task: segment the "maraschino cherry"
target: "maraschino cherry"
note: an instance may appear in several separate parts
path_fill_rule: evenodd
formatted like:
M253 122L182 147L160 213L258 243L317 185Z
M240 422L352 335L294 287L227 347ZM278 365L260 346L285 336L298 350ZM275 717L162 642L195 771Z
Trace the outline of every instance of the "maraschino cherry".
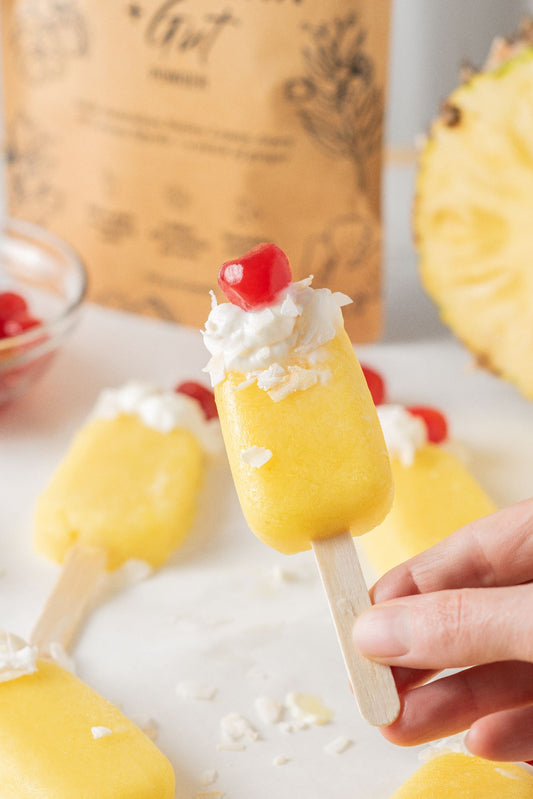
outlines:
M9 291L0 292L0 339L13 337L41 324L40 320L32 316L29 310L27 302L22 296L15 292Z
M232 261L225 262L220 269L218 279L219 286L228 300L246 311L257 310L274 302L279 292L290 285L292 277L289 261L285 253L278 247L271 243L261 243L241 257Z
M218 417L218 413L213 392L198 382L192 381L185 381L175 387L175 392L184 394L196 400L199 404L207 420Z
M448 424L444 415L438 410L432 407L424 406L407 406L407 410L413 415L422 418L426 426L428 439L432 443L440 443L446 440L448 436Z
M385 403L385 382L382 376L375 370L365 365L361 364L361 367L374 402L375 406Z

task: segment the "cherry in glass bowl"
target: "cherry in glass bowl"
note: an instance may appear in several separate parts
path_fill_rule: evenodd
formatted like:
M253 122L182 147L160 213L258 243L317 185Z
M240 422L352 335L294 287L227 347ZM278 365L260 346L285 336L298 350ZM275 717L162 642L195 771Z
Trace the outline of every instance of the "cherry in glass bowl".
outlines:
M85 268L74 250L65 242L51 233L35 225L21 220L7 219L0 226L0 406L22 395L47 368L56 352L75 325L86 290L87 281Z

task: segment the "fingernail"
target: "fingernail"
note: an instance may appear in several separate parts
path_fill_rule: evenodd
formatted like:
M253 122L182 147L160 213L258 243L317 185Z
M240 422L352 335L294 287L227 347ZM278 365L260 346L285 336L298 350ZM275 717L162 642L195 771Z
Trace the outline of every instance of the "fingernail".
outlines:
M391 606L389 607L376 607L364 612L356 621L353 632L353 637L355 645L362 653L370 657L388 658L404 655L410 650L410 612L405 606Z

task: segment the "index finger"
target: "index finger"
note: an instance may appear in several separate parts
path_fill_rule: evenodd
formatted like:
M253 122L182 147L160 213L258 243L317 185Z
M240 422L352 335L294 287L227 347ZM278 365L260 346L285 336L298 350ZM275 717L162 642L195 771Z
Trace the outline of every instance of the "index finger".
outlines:
M376 583L371 592L374 604L397 597L465 587L492 587L519 584L533 580L533 498L481 518L461 528L431 548L389 571Z

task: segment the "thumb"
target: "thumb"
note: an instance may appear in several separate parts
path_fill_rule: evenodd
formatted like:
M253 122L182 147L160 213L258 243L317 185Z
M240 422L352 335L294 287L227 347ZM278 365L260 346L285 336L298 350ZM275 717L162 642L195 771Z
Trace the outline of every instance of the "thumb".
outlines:
M485 589L481 588L450 590L404 597L374 606L360 616L355 623L353 634L355 646L368 658L393 665L424 669L457 668L506 660L533 661L533 584Z

